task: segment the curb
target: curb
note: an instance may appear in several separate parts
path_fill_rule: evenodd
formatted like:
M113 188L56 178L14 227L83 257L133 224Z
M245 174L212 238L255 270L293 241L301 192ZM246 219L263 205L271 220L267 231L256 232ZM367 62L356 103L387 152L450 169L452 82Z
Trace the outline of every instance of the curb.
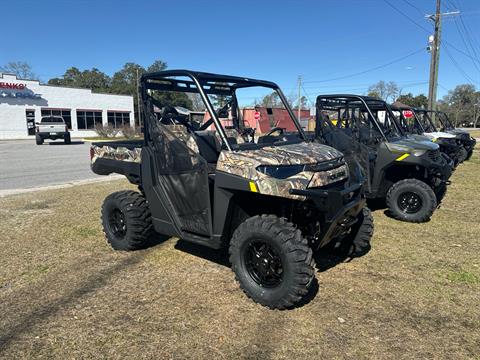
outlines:
M110 175L105 177L97 178L86 179L73 181L67 183L51 185L48 185L40 187L19 189L12 189L0 190L0 198L1 198L13 195L35 192L51 190L68 188L76 186L97 183L113 181L118 180L126 178L122 175L114 174L116 175Z

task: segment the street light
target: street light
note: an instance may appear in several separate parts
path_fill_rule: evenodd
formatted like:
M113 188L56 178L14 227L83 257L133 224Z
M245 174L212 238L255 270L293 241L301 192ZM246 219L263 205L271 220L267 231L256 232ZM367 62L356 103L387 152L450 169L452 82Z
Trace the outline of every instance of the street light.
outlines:
M480 107L480 103L475 103L477 104L473 104L474 110L474 116L473 121L474 119L473 124L474 128L476 128L477 122L476 108L479 107Z

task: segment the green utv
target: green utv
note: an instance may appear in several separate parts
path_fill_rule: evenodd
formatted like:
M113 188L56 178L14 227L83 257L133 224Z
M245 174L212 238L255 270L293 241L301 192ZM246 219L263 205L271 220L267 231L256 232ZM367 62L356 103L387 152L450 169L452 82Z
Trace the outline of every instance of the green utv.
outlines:
M367 198L385 201L389 212L395 219L411 222L423 222L428 220L443 197L452 171L452 164L449 158L439 151L439 146L431 141L419 141L403 137L395 123L395 117L386 103L378 99L364 96L348 95L319 95L316 104L316 121L315 138L319 141L335 148L347 155L353 154L365 169L367 179L365 190Z
M418 110L397 102L391 105L391 109L396 118L397 126L404 135L413 139L423 141L425 140L434 142L439 145L440 151L448 156L452 160L454 168L465 159L467 152L459 139L456 139L456 136L452 134L439 131L434 131L425 120Z
M144 140L93 144L91 149L92 169L97 174L121 173L138 187L138 191L120 191L107 196L102 207L102 219L105 237L115 250L133 250L144 247L153 234L161 234L200 244L214 249L229 248L231 267L242 289L253 300L268 307L282 309L296 305L307 295L314 280L314 262L311 251L338 244L352 256L359 256L369 251L374 222L361 191L364 180L360 167L349 169L341 152L325 145L306 141L305 134L278 86L272 82L183 70L173 70L146 74L141 77L140 91ZM288 114L288 119L270 119L273 128L266 134L256 134L256 128L245 128L238 105L266 95L277 97ZM287 133L284 128L274 127L281 122L295 130Z

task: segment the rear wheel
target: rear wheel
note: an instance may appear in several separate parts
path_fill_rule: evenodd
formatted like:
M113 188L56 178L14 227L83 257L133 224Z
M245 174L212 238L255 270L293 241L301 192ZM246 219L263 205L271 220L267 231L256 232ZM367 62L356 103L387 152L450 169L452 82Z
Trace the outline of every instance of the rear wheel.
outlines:
M283 309L292 307L301 301L308 292L314 278L314 262L311 249L299 230L295 228L293 224L273 215L252 216L237 227L231 239L229 251L232 268L243 291L256 302L273 309Z
M105 198L102 208L102 218L103 230L108 243L116 250L135 250L143 247L147 244L153 229L149 207L144 197L140 193L133 191L120 191L111 194Z
M36 144L38 145L42 145L44 141L42 137L37 134L36 137Z
M437 201L436 196L432 188L422 181L415 179L405 179L394 184L387 193L386 201L388 209L393 217L399 220L418 223L428 221L437 206Z

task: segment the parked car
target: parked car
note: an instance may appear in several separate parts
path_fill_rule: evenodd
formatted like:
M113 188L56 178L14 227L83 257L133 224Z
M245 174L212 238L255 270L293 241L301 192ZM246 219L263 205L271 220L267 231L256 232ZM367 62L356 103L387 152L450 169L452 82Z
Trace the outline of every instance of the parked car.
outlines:
M63 118L58 116L49 116L47 117L43 117L39 123L36 123L36 129L35 133L37 145L42 145L46 139L55 140L59 139L63 139L65 144L71 144L71 137L69 132L68 127Z

